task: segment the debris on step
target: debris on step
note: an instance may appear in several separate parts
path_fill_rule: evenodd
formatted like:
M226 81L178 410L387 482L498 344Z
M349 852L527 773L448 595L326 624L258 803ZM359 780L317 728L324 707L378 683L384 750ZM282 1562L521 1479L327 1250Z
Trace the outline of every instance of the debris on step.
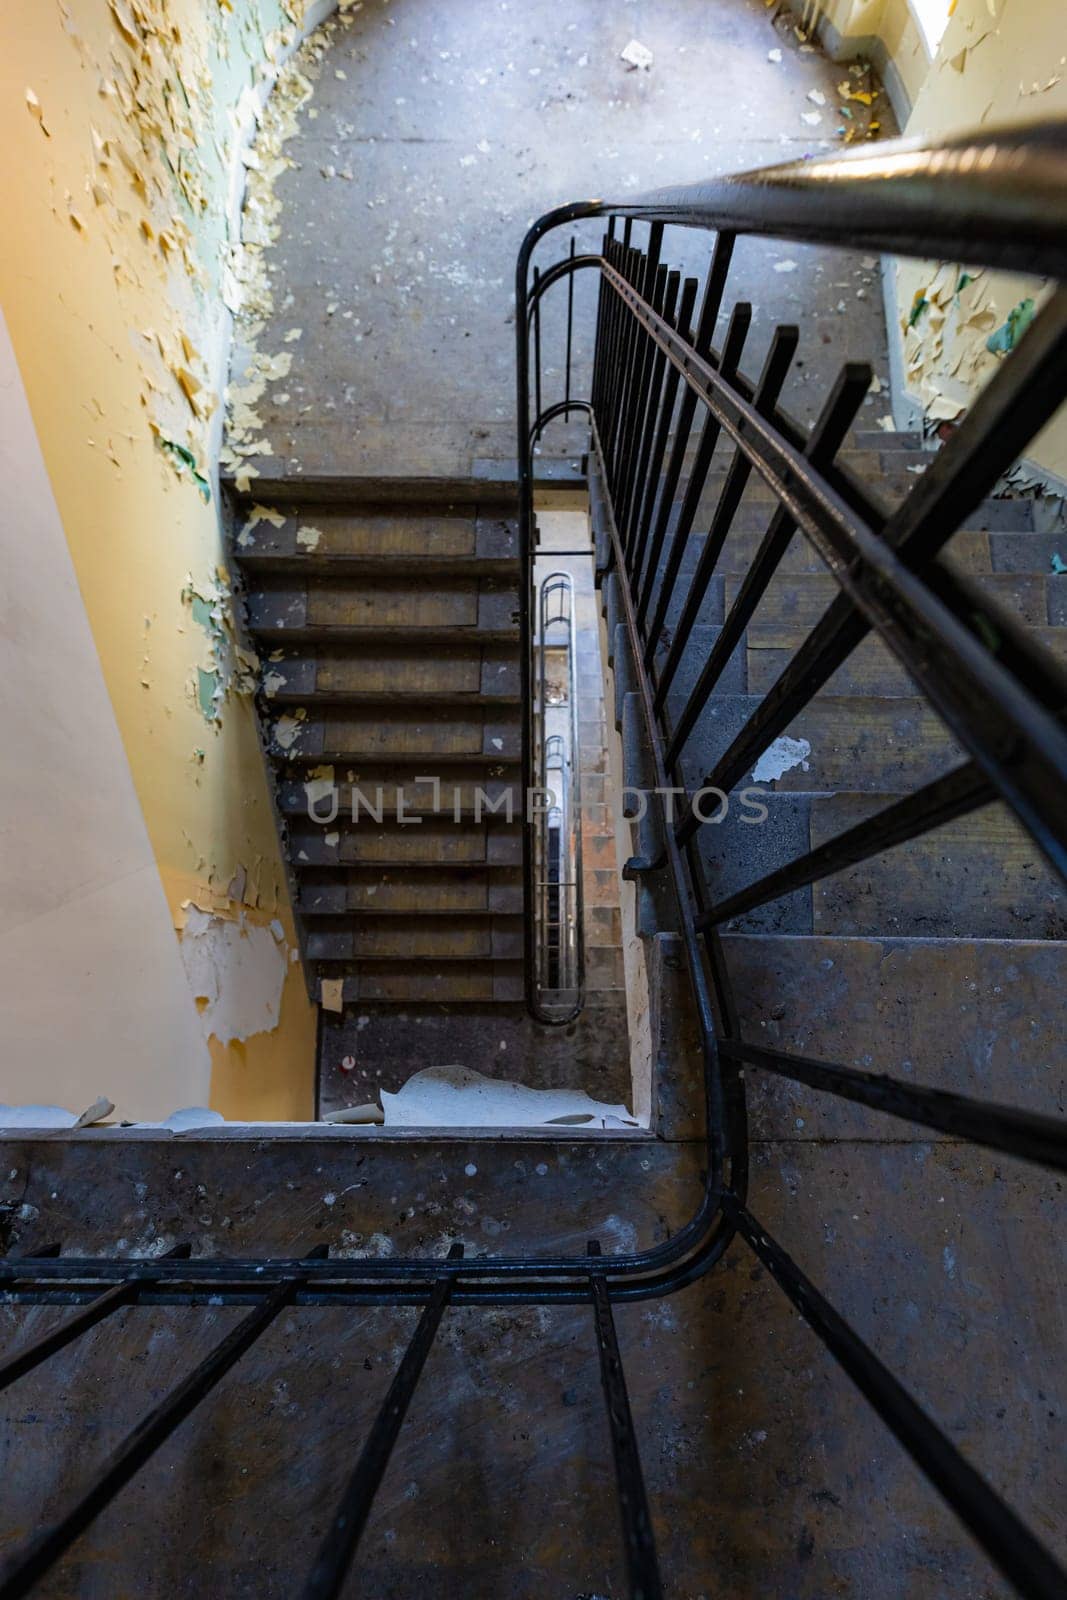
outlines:
M650 70L654 59L653 51L636 39L631 39L624 49L620 53L620 59L627 63L629 70Z

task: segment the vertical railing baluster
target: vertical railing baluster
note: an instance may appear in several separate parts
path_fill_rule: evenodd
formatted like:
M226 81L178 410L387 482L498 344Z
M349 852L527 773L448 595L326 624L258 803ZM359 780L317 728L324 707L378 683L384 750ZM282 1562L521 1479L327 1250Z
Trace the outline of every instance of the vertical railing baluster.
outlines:
M650 671L681 565L686 544L702 498L706 480L721 429L720 421L709 411L706 417L676 524L662 578L652 622L645 640L645 667ZM720 372L728 379L736 375L751 321L751 306L742 302L734 307L722 353Z
M656 712L662 710L715 569L725 541L751 475L751 463L738 445L734 451L723 487L679 619L666 660L659 675L654 700ZM799 339L799 329L794 326L781 326L776 329L754 396L755 409L765 416L772 415L793 361ZM668 769L686 734L678 730L666 758Z
M637 375L642 332L638 319L630 315L624 308L625 323L622 344L622 373L621 396L611 448L609 475L613 503L617 501L620 492L626 442L630 430L632 415L639 401ZM627 256L624 277L632 288L637 289L643 280L645 258L639 250L631 249Z
M635 318L631 318L637 326L635 350L634 397L627 434L624 440L619 490L616 500L617 525L621 535L626 529L632 485L636 468L637 443L641 436L648 405L648 379L655 348L651 335ZM659 267L664 228L662 224L653 224L650 229L648 249L641 278L635 286L642 297L660 311L666 282L666 270Z
M602 1272L591 1270L589 1278L602 1383L612 1443L618 1498L631 1600L661 1600L662 1590L650 1513L627 1390L607 1286ZM599 1241L589 1241L588 1254L593 1260L601 1256Z
M0 1597L4 1600L21 1600L83 1531L267 1329L307 1279L295 1273L278 1284L152 1412L142 1419L103 1463L90 1487L56 1519L44 1527L0 1572ZM321 1244L306 1259L322 1259L329 1247Z
M593 365L590 397L593 416L598 418L602 415L604 399L607 355L607 337L610 303L616 298L599 270L597 276L597 306L596 327L593 350ZM603 235L601 253L604 260L608 259L610 242L613 236L610 230Z
M638 626L643 629L655 586L659 557L666 534L696 412L697 396L687 384L683 393L669 465L662 488L651 555L637 611ZM697 355L710 357L715 328L724 295L735 242L733 233L720 233L717 237L706 281L694 344Z
M636 416L634 433L630 443L620 502L617 508L617 523L624 548L629 557L632 550L635 501L639 501L641 487L654 431L658 394L653 380L657 360L662 354L646 331L640 378L643 397ZM655 313L663 315L669 275L667 268L661 265L657 270L649 301Z
M573 266L576 250L576 241L573 233L570 240L569 257L572 267L567 276L567 312L565 362L565 403L569 408L571 396L571 383L575 273ZM569 418L569 410L565 415Z
M781 505L775 511L761 545L746 572L739 591L675 729L667 759L669 764L675 759L685 738L703 709L739 643L796 530L796 522ZM845 437L871 384L871 368L860 364L849 364L841 373L805 447L805 455L821 470L830 465ZM691 829L679 825L680 843L690 836Z
M534 266L533 275L534 310L533 314L534 332L534 366L535 412L534 436L536 441L540 439L540 420L542 413L542 359L541 336L541 299L539 291L541 273L538 267Z
M450 1273L436 1280L407 1349L393 1379L322 1544L304 1592L304 1600L334 1600L341 1591L353 1557L451 1293L454 1277ZM464 1247L457 1243L449 1247L448 1260L461 1258Z
M642 514L648 499L649 486L658 480L673 413L673 398L669 408L663 408L664 386L668 363L666 355L657 345L649 379L649 400L641 454L638 463L628 529L624 540L630 560L632 578L639 572L640 535L644 526ZM674 325L681 278L677 271L668 272L658 307L666 321Z
M677 367L672 362L668 368L661 423L662 436L658 446L658 457L650 473L633 566L633 592L638 593L647 548L650 571L657 568L669 518L662 517L649 549L649 539L658 495L662 494L664 502L672 501L681 464L680 456L676 466L674 449L665 476L661 477L664 456L668 447L681 376ZM692 342L692 320L699 284L696 278L684 279L676 327L680 337L688 343ZM689 390L686 386L679 414L679 429Z

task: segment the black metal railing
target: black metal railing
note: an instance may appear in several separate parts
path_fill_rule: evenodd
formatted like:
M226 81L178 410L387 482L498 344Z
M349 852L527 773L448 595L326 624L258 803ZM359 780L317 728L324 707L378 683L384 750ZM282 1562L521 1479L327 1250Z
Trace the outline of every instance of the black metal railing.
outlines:
M777 401L797 337L780 329L757 384L740 371L749 314L737 306L720 349L713 346L737 235L748 233L1010 266L1067 279L1067 135L1062 127L1029 129L924 150L899 145L615 205L585 201L542 218L525 240L518 263L518 396L527 790L532 778L533 444L555 417L588 417L592 437L590 483L602 571L615 585L635 667L654 787L671 787L689 730L796 529L820 552L841 588L838 598L716 768L708 784L728 790L870 629L903 661L970 755L957 771L744 893L770 897L998 798L1006 799L1061 870L1067 853L1067 825L1053 803L1067 769L1065 677L1002 614L936 560L953 531L1052 414L1067 389L1067 290L1056 290L1015 352L898 511L888 516L834 462L868 384L864 369L846 367L810 432L787 417ZM736 900L715 904L698 866L699 800L696 794L627 867L634 878L668 877L674 887L702 1047L707 1136L704 1197L693 1217L653 1250L603 1256L594 1240L585 1254L465 1259L457 1245L444 1257L332 1258L322 1245L305 1258L193 1258L187 1246L155 1259L65 1257L57 1245L0 1260L0 1292L6 1302L71 1307L66 1320L0 1364L0 1389L17 1381L126 1306L246 1304L250 1311L137 1426L0 1573L0 1600L26 1595L286 1307L416 1305L423 1312L370 1434L358 1455L304 1592L315 1600L339 1594L439 1324L452 1305L584 1304L593 1320L611 1437L631 1597L652 1600L661 1595L652 1526L613 1319L613 1305L673 1293L703 1275L736 1235L743 1239L983 1547L1023 1594L1048 1600L1065 1592L1055 1561L748 1210L744 1069L772 1072L918 1124L947 1131L1060 1171L1067 1166L1065 1123L751 1044L741 1036L717 932ZM777 506L720 638L671 733L659 714L680 653L668 670L655 659L660 567L677 584L715 446L728 439L734 458L684 607L688 628L748 476L769 484ZM543 404L541 305L556 282L566 290L564 398ZM659 260L665 226L681 223L716 235L704 283L666 271ZM557 226L605 215L612 220L596 251L569 251L531 283L533 249ZM575 285L580 271L596 273L600 290L589 329L581 326ZM575 379L586 333L596 333L585 393ZM532 852L526 851L527 907L533 905Z
M1063 1570L746 1208L744 1071L765 1072L1062 1172L1067 1166L1067 1122L767 1047L744 1037L718 933L734 918L999 800L1011 808L1059 874L1067 879L1067 673L1012 618L938 557L1067 396L1067 124L1056 122L954 140L933 148L903 141L618 203L582 202L544 216L527 235L516 276L522 542L529 573L535 544L534 451L550 423L580 415L588 420L590 492L599 582L605 587L609 626L624 624L628 677L640 707L652 821L623 875L646 884L670 881L703 1041L711 1161L708 1196L719 1231L710 1258L736 1230L986 1551L1023 1595L1049 1597L1067 1592ZM889 513L837 459L872 382L868 367L846 364L809 429L789 417L780 400L800 342L797 327L776 327L758 380L741 371L752 308L726 302L735 246L746 234L1013 270L1054 280L1037 319L896 509ZM724 801L870 632L885 644L968 756L958 767L732 895L717 896L700 862L700 835ZM686 756L723 673L798 531L837 582L838 595L701 783L686 782ZM694 656L694 629L751 479L771 490L765 532L690 689L677 691L679 667ZM583 383L575 370L574 279L584 271L598 281L595 337ZM663 263L666 228L705 229L711 255L701 275L686 277ZM563 282L561 400L544 396L547 291ZM566 252L545 268L532 257L546 235L570 227ZM606 217L604 235L579 251L572 230ZM728 456L710 513L704 512L713 462Z

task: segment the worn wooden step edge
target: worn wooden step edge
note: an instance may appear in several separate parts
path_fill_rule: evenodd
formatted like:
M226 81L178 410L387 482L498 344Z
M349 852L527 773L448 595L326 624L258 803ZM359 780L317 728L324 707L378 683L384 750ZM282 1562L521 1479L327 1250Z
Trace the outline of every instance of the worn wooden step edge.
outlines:
M514 514L517 498L516 477L490 462L480 477L433 475L422 476L375 474L365 475L318 473L299 476L268 466L249 481L248 489L237 488L237 474L223 473L219 485L235 505L244 508L259 504L308 506L315 504L358 507L369 504L443 507L449 505L477 505Z

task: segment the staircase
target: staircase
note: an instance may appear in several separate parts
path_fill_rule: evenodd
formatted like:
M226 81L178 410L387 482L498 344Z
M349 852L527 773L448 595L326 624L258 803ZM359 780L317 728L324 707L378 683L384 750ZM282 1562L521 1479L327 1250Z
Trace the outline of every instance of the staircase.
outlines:
M419 1067L459 1064L543 1087L582 1087L611 1104L630 1100L628 1039L618 931L594 934L589 1017L564 1030L538 1025L525 1012L519 565L515 503L503 465L490 482L451 483L446 494L426 481L390 485L388 501L355 479L318 502L305 479L273 485L267 505L235 495L233 555L245 583L247 626L259 657L262 720L309 992L323 1008L319 1109L339 1110L396 1089ZM603 825L589 843L614 845Z

